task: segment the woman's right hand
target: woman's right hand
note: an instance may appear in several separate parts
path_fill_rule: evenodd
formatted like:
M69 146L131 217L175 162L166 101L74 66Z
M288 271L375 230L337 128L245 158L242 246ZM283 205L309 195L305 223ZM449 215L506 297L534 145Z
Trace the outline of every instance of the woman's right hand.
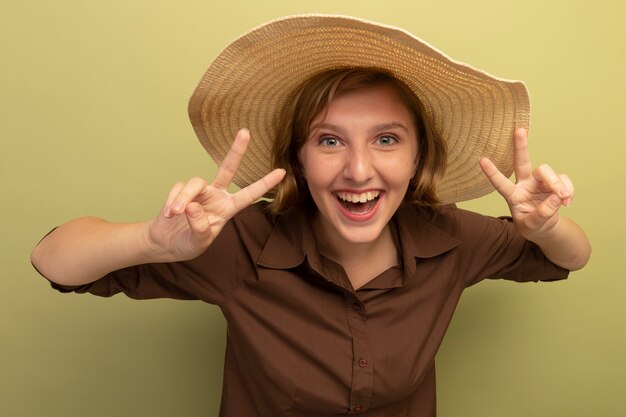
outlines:
M210 245L229 219L241 210L250 205L282 180L285 170L276 169L260 180L234 194L229 193L227 188L237 170L250 138L248 130L240 130L237 135L212 184L208 185L203 179L195 178L185 183L176 184L170 191L163 209L157 217L149 221L132 223L111 223L95 217L82 217L68 221L49 234L36 246L31 255L32 264L47 278L59 284L74 286L90 283L113 271L134 265L156 262L173 262L191 259L198 256Z
M202 178L193 178L185 183L178 183L173 186L159 215L149 223L148 237L158 260L164 262L188 260L197 257L213 242L229 219L237 213L255 202L284 178L285 173L284 169L276 169L259 180L235 193L229 193L228 188L239 166L250 139L250 133L246 128L238 132L228 153L219 168L214 180L210 185Z

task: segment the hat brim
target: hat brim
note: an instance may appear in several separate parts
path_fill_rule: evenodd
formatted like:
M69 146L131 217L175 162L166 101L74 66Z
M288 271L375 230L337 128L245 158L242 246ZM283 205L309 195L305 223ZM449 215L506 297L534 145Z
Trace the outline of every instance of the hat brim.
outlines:
M405 83L423 103L426 113L447 145L448 151L447 172L437 188L437 195L444 202L457 202L479 197L494 190L477 163L482 156L489 157L506 177L513 173L513 134L517 127L530 128L530 104L527 90L523 82L501 79L452 59L420 39L402 29L350 17L331 15L302 15L278 19L257 27L235 40L218 55L199 82L189 102L189 117L201 143L218 165L228 152L234 134L242 127L248 127L253 137L233 182L243 188L259 179L271 170L271 144L275 134L275 117L290 95L312 76L331 69L362 67L383 69Z

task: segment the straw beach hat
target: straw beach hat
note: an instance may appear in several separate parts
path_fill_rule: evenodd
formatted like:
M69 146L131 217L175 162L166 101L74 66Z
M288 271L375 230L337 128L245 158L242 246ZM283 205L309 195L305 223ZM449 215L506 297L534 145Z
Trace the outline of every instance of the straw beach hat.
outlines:
M453 59L402 29L351 17L332 15L299 15L274 20L253 29L232 42L217 56L200 81L189 102L189 115L198 139L211 156L219 165L228 151L235 133L242 127L248 127L253 138L233 182L242 188L249 185L270 171L271 146L275 133L275 118L288 97L312 76L331 69L361 67L382 69L405 83L422 102L430 119L448 147L448 165L446 174L437 188L437 195L444 202L457 202L485 195L494 189L481 171L478 161L481 156L488 156L505 176L510 176L513 170L513 134L516 127L529 127L530 107L527 90L523 82L500 79Z

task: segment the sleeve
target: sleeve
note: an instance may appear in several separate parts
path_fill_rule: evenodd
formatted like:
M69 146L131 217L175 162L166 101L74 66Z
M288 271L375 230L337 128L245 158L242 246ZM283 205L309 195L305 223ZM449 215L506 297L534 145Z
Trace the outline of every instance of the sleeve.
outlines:
M168 298L186 300L201 300L214 304L220 305L236 287L244 275L254 264L251 260L250 253L241 236L235 221L231 219L214 242L205 252L195 259L183 262L142 264L114 271L91 283L78 286L61 285L50 281L53 288L61 292L89 293L107 298L121 292L134 299Z
M552 262L544 255L539 246L523 238L517 231L509 217L495 218L459 209L455 211L457 231L462 242L460 246L459 268L464 271L468 287L484 279L505 279L519 282L538 281L551 281L564 279L570 274L568 270L560 267Z

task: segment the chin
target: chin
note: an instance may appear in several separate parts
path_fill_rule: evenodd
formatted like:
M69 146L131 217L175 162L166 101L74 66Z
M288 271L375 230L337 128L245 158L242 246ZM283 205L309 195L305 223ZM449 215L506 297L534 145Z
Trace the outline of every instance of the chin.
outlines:
M381 235L386 225L381 226L378 225L364 226L346 227L338 228L338 233L342 240L348 243L355 244L365 244L375 242Z

